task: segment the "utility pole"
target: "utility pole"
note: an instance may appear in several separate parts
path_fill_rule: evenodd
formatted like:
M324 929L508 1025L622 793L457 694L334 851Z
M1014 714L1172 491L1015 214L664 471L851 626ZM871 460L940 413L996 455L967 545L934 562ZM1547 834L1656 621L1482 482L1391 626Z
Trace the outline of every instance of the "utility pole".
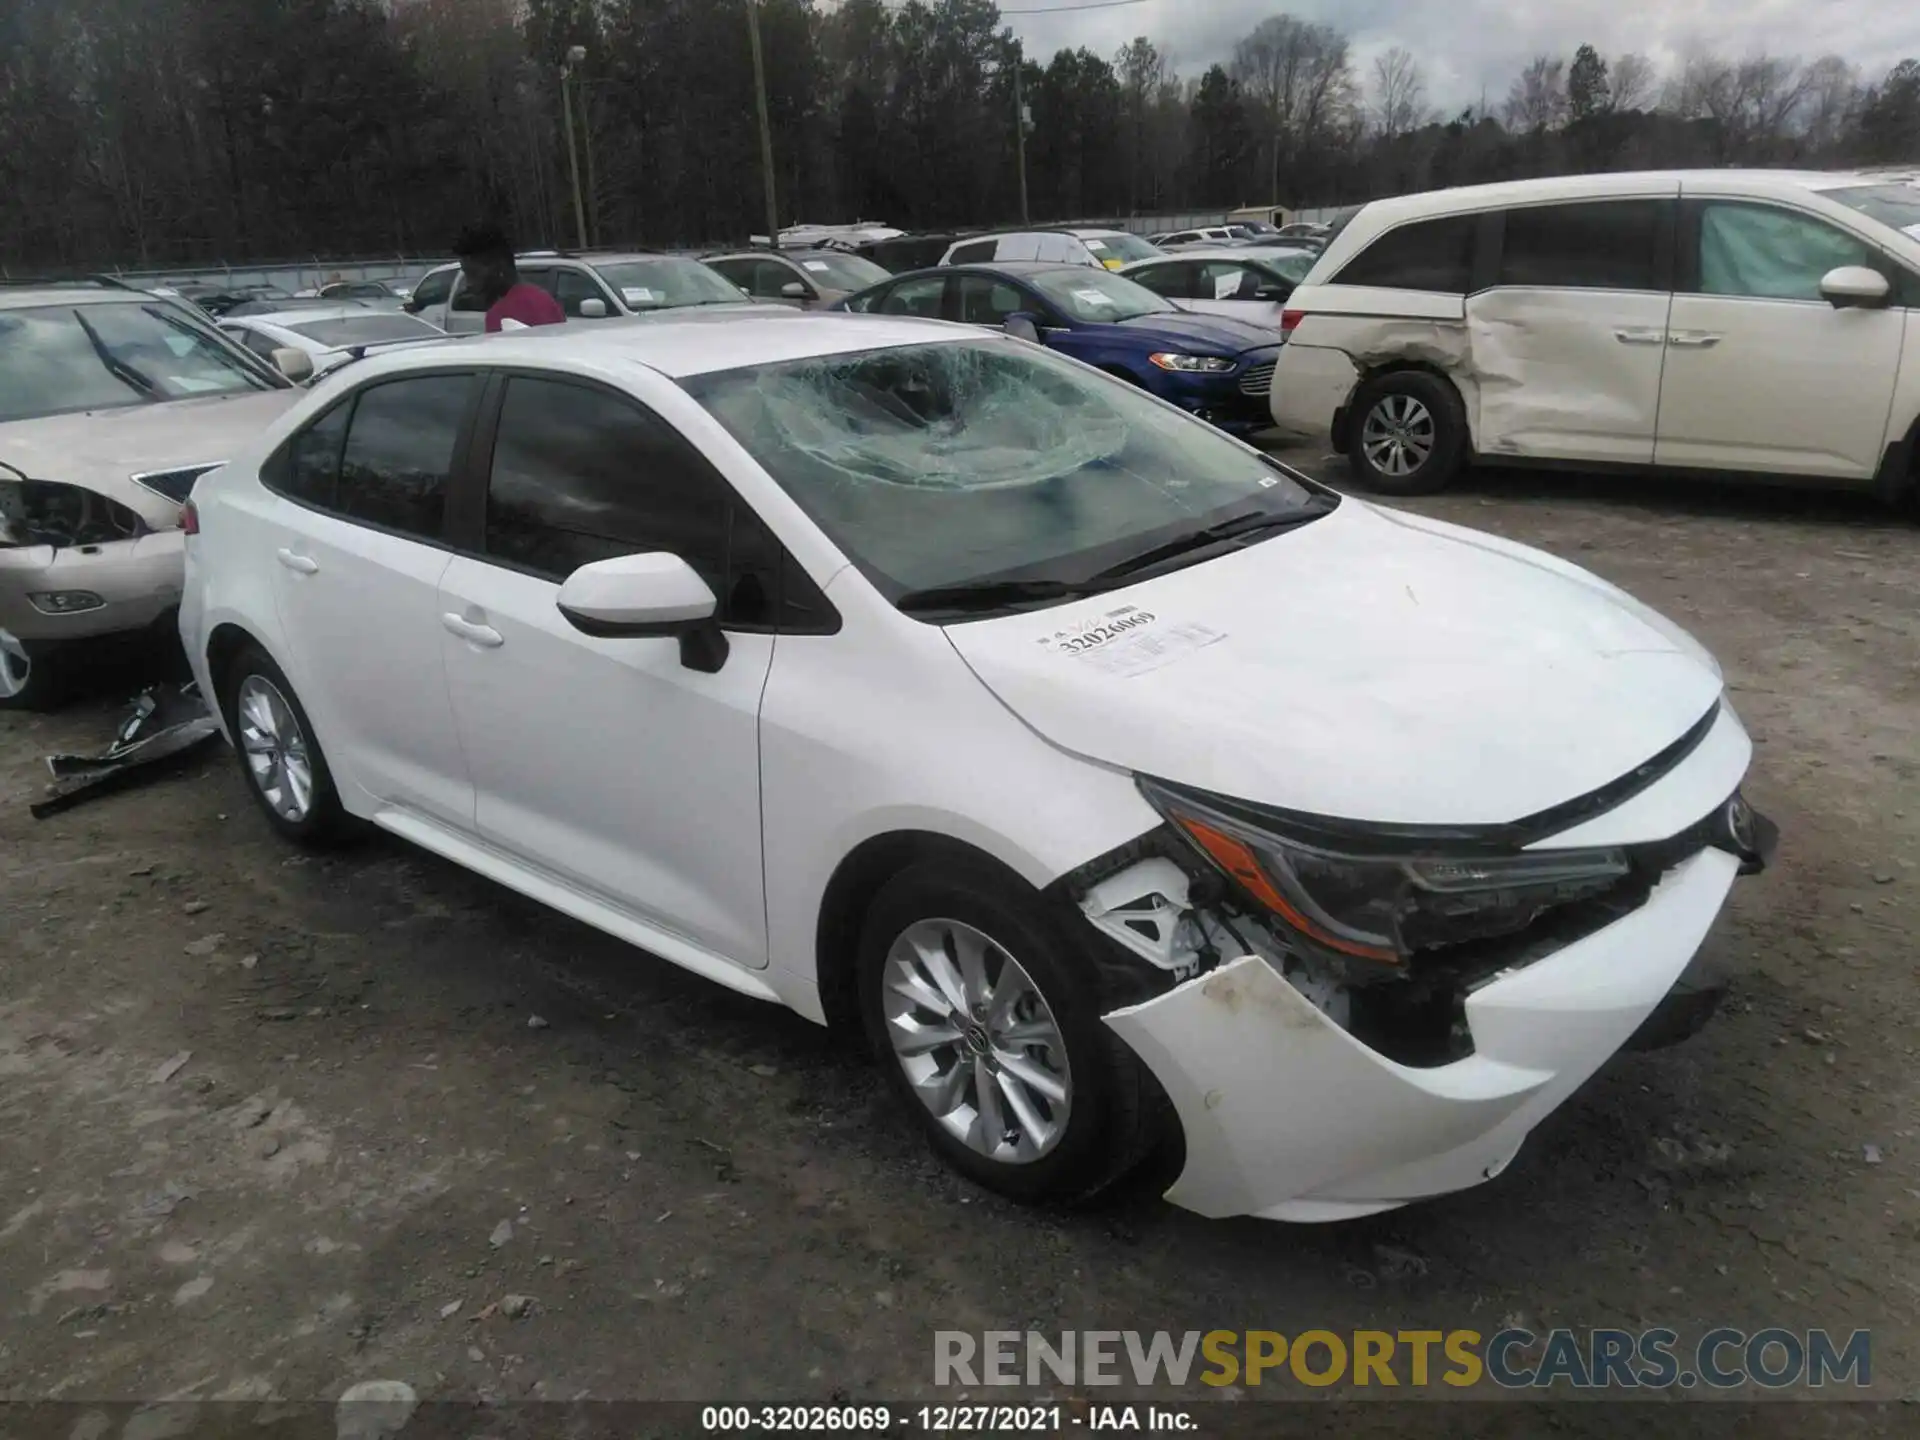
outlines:
M567 50L566 61L561 68L561 95L570 162L571 174L579 247L583 250L589 247L585 207L571 98L571 79L574 67L584 62L588 53L584 46L576 45Z
M1014 44L1014 61L1013 90L1017 143L1016 148L1021 223L1030 224L1026 162L1026 134L1028 126L1027 112L1023 99L1023 48L1017 39Z
M769 245L777 249L779 245L774 163L759 16L760 0L746 0L755 84Z

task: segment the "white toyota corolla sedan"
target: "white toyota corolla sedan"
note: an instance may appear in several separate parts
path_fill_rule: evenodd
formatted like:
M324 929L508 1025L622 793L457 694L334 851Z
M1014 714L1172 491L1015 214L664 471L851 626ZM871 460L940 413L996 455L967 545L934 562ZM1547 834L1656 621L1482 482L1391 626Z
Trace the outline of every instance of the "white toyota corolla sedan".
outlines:
M1169 1198L1204 1214L1338 1220L1473 1185L1500 1172L1534 1126L1623 1045L1661 1044L1697 1029L1718 993L1695 956L1738 875L1764 865L1774 831L1739 795L1752 750L1711 657L1681 629L1577 567L1495 538L1338 496L1134 388L1027 342L908 318L775 314L555 327L370 358L342 368L192 496L183 639L266 815L290 839L321 841L365 820L733 989L867 1034L906 1107L953 1166L1021 1199L1084 1197L1172 1138L1185 1156Z

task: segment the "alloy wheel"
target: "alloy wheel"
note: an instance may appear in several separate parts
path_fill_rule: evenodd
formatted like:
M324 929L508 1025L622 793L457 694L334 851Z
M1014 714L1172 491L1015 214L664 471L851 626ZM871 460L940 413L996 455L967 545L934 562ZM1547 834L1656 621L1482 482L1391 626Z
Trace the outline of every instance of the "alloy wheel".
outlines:
M239 690L236 707L240 743L252 780L270 809L282 819L297 824L306 819L312 807L314 783L312 762L307 741L291 706L279 689L265 676L257 673L247 676Z
M12 699L24 693L31 679L32 663L23 643L5 629L0 629L0 700Z
M1411 475L1425 465L1433 453L1437 442L1435 421L1427 406L1414 396L1403 394L1390 394L1381 398L1367 414L1362 430L1361 447L1369 463L1381 474L1398 478Z
M1029 1164L1052 1151L1066 1131L1072 1103L1072 1078L1064 1037L1048 1003L1026 971L1009 952L984 933L957 920L931 919L914 923L897 937L888 951L882 979L886 1030L897 1060L920 1101L944 1129L976 1153L1000 1163Z

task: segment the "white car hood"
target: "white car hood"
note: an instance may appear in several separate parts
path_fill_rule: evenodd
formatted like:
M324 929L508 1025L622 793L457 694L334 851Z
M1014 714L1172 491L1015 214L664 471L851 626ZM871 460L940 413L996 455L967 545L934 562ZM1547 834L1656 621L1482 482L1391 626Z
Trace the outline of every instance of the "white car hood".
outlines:
M169 401L0 423L0 460L37 480L59 481L92 489L134 509L156 529L176 525L180 507L132 483L133 474L225 461L235 450L261 432L305 394L301 389L288 388L265 392Z
M948 638L977 676L1017 715L1056 745L1096 761L1256 803L1361 821L1463 825L1509 823L1594 791L1666 749L1707 713L1723 689L1717 666L1684 632L1594 576L1518 545L1347 499L1330 515L1237 552L1109 594L1046 610L948 626Z

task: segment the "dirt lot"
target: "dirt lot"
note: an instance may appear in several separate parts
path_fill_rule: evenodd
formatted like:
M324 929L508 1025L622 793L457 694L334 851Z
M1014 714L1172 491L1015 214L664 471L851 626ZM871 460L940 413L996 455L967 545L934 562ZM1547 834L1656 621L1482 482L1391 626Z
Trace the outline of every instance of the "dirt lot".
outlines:
M799 1019L724 993L392 840L313 860L271 839L224 749L160 783L39 823L27 816L49 751L104 743L117 708L101 701L49 718L0 716L0 1397L331 1397L360 1379L404 1379L426 1398L931 1398L934 1329L1255 1329L1549 1326L1871 1328L1875 1394L1920 1400L1920 1104L1913 931L1920 916L1920 528L1814 496L1489 476L1421 509L1548 548L1612 578L1694 629L1719 656L1758 747L1750 794L1785 832L1775 869L1742 885L1709 943L1738 965L1735 999L1705 1033L1677 1051L1619 1058L1543 1129L1500 1180L1462 1196L1331 1229L1201 1221L1138 1189L1089 1214L1028 1213L971 1189L931 1162L863 1062ZM1861 1434L1893 1422L1889 1412L1773 1406L1764 1429ZM1639 1411L1690 1433L1707 1405ZM501 1312L507 1294L532 1298L522 1319Z

